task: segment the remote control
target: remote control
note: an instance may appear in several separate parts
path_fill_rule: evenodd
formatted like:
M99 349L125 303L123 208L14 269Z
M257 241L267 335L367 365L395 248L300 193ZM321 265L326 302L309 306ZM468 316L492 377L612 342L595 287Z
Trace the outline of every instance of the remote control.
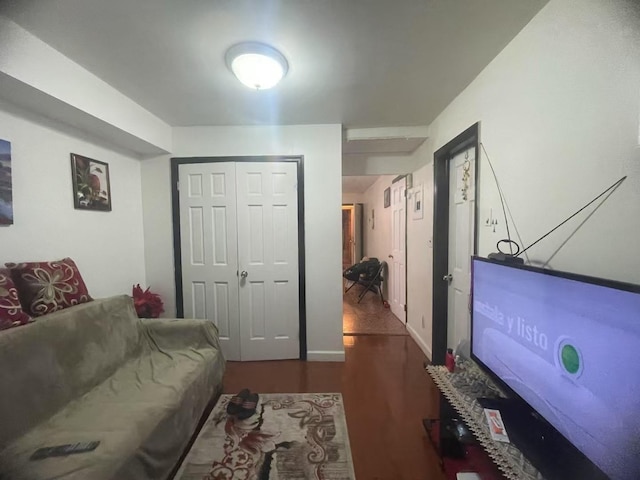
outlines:
M93 441L89 442L83 442L72 444L67 444L41 448L35 451L31 456L31 460L38 460L50 457L63 456L72 454L83 453L95 450L100 443L100 441Z

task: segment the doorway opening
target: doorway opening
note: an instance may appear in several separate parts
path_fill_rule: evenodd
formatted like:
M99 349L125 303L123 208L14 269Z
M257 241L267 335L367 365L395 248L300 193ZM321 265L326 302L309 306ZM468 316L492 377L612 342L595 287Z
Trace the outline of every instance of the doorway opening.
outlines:
M362 259L362 243L363 239L362 224L362 216L363 206L360 202L355 204L342 204L342 242L343 248L342 261L343 271L352 265L358 262Z
M470 266L470 257L477 252L478 234L478 204L476 200L478 181L479 135L479 124L477 122L434 153L434 206L433 241L432 313L433 317L432 338L432 364L444 364L447 347L453 348L457 345L448 345L448 340L454 337L448 332L452 328L458 328L458 333L464 330L464 321L454 320L450 311L457 308L458 313L468 315L469 301L468 295L469 283L467 263ZM466 219L469 223L466 229L470 236L467 247L457 252L451 246L457 232L465 230L452 222L458 204L467 210L460 218ZM458 189L458 181L463 182ZM454 283L454 275L459 276ZM455 257L459 259L456 265Z
M404 279L405 273L405 232L400 236L400 229L406 228L406 200L397 175L381 175L377 176L343 176L343 204L342 209L343 243L343 272L356 265L367 273L351 276L350 280L343 274L343 330L345 341L359 335L407 335L404 320L400 320L392 311L390 307L394 272ZM396 301L404 310L405 298L405 289L396 289ZM394 231L394 217L397 227Z

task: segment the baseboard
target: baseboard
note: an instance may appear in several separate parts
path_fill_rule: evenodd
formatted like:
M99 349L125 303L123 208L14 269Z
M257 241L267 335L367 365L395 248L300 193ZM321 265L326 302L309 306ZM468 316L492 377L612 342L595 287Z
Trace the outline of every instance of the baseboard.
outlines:
M432 351L430 347L424 341L411 325L407 323L406 326L407 330L412 338L418 345L425 354L430 362L432 358Z
M345 355L344 351L307 351L307 360L310 361L340 362L345 362Z

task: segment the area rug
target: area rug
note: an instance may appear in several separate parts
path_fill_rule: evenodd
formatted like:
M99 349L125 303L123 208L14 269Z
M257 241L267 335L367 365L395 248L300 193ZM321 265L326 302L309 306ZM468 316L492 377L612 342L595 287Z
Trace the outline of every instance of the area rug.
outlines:
M176 478L182 480L355 480L342 397L340 393L314 393L310 394L262 394L255 415L245 420L238 420L227 415L226 408L232 395L222 395L203 427Z

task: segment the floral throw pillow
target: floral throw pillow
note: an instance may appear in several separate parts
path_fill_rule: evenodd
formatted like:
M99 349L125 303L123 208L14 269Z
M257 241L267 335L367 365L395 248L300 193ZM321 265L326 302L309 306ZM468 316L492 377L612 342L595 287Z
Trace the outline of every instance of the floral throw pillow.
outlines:
M16 264L9 263L5 264L11 271L12 277L18 290L20 300L24 309L31 315L35 317L43 315L75 305L87 302L92 300L86 286L74 261L70 258L65 258L59 261L45 262L28 262Z
M31 317L24 312L20 303L17 290L11 277L10 270L6 268L0 268L0 330L6 329L16 326L25 324L32 320Z

